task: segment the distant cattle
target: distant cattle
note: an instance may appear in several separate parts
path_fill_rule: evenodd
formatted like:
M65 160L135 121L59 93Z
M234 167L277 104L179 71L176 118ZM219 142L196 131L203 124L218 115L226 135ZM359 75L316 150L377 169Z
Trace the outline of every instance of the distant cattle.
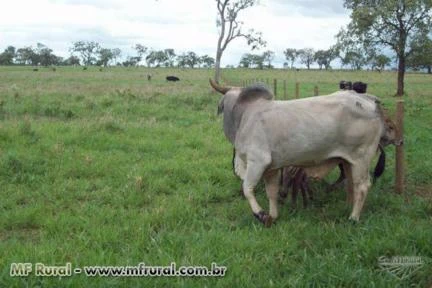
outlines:
M180 79L178 77L174 76L167 76L166 79L167 81L171 81L175 82L176 81L180 81Z
M147 80L150 81L151 81L152 75L151 74L147 74Z

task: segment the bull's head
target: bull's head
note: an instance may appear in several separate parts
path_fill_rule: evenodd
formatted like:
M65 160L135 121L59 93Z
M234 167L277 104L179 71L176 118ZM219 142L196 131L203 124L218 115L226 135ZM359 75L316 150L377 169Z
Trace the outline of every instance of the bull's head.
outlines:
M380 144L385 147L391 144L398 146L402 144L403 143L403 139L398 139L398 129L394 122L386 115L388 113L385 113L384 120L384 133L380 140Z

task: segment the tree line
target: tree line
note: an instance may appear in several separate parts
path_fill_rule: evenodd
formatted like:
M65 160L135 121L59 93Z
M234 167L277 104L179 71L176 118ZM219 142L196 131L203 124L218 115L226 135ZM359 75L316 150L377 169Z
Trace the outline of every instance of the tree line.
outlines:
M200 67L209 68L213 67L215 63L215 59L207 55L199 55L192 51L190 51L177 55L174 49L155 50L147 47L141 44L135 44L134 48L136 55L127 57L121 61L122 51L118 48L105 48L95 41L78 41L73 43L69 50L71 54L67 59L54 54L52 49L41 43L37 43L36 47L29 46L17 49L13 46L8 46L0 55L0 65L20 65L45 66L60 65L64 66L75 65L80 65L89 66L94 65L107 67L111 65L124 66L138 66L144 61L148 67L178 67L182 68L187 67L191 68Z
M312 48L304 48L302 49L288 48L283 51L285 61L282 66L286 69L288 68L295 69L294 63L300 63L309 70L313 64L317 64L320 70L323 69L327 70L332 68L331 63L338 59L342 67L356 70L367 69L380 71L384 70L391 65L393 61L390 57L383 53L376 47L364 47L357 42L352 41L346 30L342 29L337 36L338 42L327 50L315 50ZM429 74L432 74L432 41L430 37L426 36L411 42L413 52L407 57L406 62L407 67L415 70L426 69ZM259 54L246 53L242 55L238 66L244 68L254 68L258 69L273 68L272 62L275 57L275 52L269 50Z

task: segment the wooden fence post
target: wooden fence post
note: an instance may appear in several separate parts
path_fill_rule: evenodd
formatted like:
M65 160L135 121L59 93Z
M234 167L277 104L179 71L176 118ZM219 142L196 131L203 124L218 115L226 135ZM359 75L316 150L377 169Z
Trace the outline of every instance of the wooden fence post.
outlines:
M396 118L397 134L396 136L397 140L401 141L400 145L396 146L396 162L395 166L396 170L395 175L396 173L395 185L396 191L399 195L404 193L404 156L403 129L404 107L404 100L398 100L396 110Z
M298 99L299 99L299 95L300 97L299 92L300 92L299 89L300 83L298 82L296 82L295 89L295 98Z
M283 82L284 97L283 99L286 100L287 98L286 82L286 81L285 79Z
M274 94L276 100L277 97L277 79L274 79L273 83L274 85Z
M318 96L319 94L319 89L317 85L315 85L314 90L314 96Z

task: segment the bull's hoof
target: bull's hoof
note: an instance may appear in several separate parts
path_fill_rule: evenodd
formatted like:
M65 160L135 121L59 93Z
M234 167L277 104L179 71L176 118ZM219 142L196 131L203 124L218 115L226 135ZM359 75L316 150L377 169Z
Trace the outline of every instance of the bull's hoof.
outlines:
M359 217L356 217L351 215L348 220L349 220L349 222L353 224L357 224L359 221Z
M279 197L283 199L287 198L288 194L289 193L283 192L279 192Z
M273 218L269 215L266 215L263 220L263 223L266 228L270 228L271 227L273 222Z
M254 213L254 215L260 222L264 224L265 227L271 227L272 223L273 223L273 219L268 213L264 211L260 211L259 213Z

